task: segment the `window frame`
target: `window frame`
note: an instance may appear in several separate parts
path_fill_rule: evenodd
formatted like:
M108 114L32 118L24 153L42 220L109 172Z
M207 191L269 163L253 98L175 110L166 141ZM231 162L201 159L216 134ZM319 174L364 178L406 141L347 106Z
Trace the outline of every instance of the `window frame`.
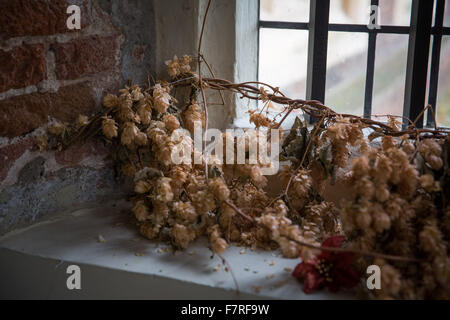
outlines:
M436 109L442 36L450 36L450 27L444 27L443 23L445 8L445 0L412 0L410 26L380 25L380 28L369 29L367 25L361 24L343 24L329 23L330 0L310 0L310 7L309 22L289 22L260 20L260 0L258 0L258 71L259 69L259 31L263 28L305 30L309 31L306 100L314 100L325 101L325 92L328 45L328 33L333 31L340 32L355 32L368 34L368 47L363 114L365 118L371 118L372 109L375 67L375 57L378 34L409 34L409 39L407 56L406 81L403 111L403 116L413 120L418 119L416 125L419 128L423 127L424 121L423 109L425 101L432 106L432 111L428 110L426 126L437 126L434 122L433 112L436 115ZM371 5L379 6L379 0L371 0ZM433 36L432 47L430 55L430 44L431 36ZM428 79L428 70L431 74ZM434 9L436 13L433 20ZM314 123L314 118L309 120ZM427 88L429 88L427 97Z

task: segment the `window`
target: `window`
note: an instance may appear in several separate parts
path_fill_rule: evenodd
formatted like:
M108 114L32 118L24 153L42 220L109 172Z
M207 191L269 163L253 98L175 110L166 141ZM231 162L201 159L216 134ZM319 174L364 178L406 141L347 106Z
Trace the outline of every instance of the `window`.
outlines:
M383 120L386 114L402 115L414 120L422 113L425 104L431 105L433 110L419 118L417 126L434 126L434 113L439 126L450 126L450 1L439 0L260 0L259 41L259 80L279 86L283 93L293 98L302 98L320 100L338 112L356 114ZM370 15L375 16L377 7L379 28L369 28Z

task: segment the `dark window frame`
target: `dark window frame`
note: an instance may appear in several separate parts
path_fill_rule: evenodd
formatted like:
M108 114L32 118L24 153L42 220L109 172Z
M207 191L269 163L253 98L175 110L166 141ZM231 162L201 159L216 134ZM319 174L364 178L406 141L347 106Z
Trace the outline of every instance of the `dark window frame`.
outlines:
M403 116L415 120L422 112L426 100L436 114L436 109L442 36L450 36L450 27L443 27L443 21L445 9L445 0L412 0L411 17L410 26L403 26L381 25L379 29L369 29L365 24L335 24L329 23L330 0L310 0L310 11L309 22L264 21L259 18L259 28L307 30L309 34L306 99L313 100L325 101L325 92L327 61L328 32L332 31L343 32L353 32L368 33L368 45L364 107L364 117L369 118L372 113L376 43L378 34L409 34L409 40L407 58L405 96L404 99ZM429 109L426 126L435 126L431 111ZM423 114L415 125L420 128L424 126ZM379 0L371 0L371 5L379 5ZM430 55L430 39L433 35L432 48ZM433 25L433 8L436 12ZM427 87L429 88L427 101L426 99ZM427 77L430 66L430 78Z

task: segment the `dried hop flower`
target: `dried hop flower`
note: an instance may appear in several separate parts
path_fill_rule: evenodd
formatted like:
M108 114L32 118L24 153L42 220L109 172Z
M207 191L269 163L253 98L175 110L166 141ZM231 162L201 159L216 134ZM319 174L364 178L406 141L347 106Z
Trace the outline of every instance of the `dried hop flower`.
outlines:
M165 113L170 105L172 98L169 93L170 89L166 86L162 87L159 83L154 86L153 93L154 104L153 107L157 112L161 113Z
M175 244L179 247L183 249L186 249L189 245L196 237L195 231L183 225L179 224L175 224L170 231L170 234Z
M198 104L194 103L195 104L190 105L188 109L184 112L183 117L184 115L184 122L186 126L187 129L192 133L194 132L195 124L198 123L202 128L204 125L205 119L205 115L203 111L201 109Z
M209 235L209 239L211 250L216 253L220 254L226 251L228 245L227 244L226 240L221 237L220 229L219 225L215 225L211 227L210 227L208 231Z
M103 105L108 108L110 108L117 107L119 104L119 99L116 95L110 94L109 94L105 96L103 100Z
M425 174L420 177L420 184L423 189L429 192L440 191L439 182L435 181L433 176L429 174Z
M57 136L61 136L64 132L66 128L65 125L59 122L55 122L48 128L48 132L53 135Z
M114 119L110 118L112 117L103 117L102 126L102 131L105 136L109 139L111 139L118 136L118 127Z
M209 184L209 187L213 195L220 201L224 201L228 199L230 195L230 191L227 186L222 179L222 178L217 177L219 178L212 179Z
M170 77L174 78L181 74L190 72L191 69L190 64L192 60L191 56L185 55L180 59L175 55L173 59L174 60L168 60L164 63L166 64L168 68L168 72Z
M121 136L121 143L126 146L132 146L136 139L140 131L139 130L133 122L126 122L124 126Z
M80 114L77 119L77 124L80 126L84 126L88 124L89 122L89 120L87 116Z
M151 187L151 183L145 180L140 180L135 184L134 189L135 192L140 194L144 194L150 191Z
M136 203L132 209L132 211L138 221L142 222L149 219L150 215L149 208L146 206L144 201L142 200L141 200L137 202Z
M148 125L151 123L152 115L151 109L149 105L145 103L142 103L141 105L140 103L137 109L137 115L139 116L140 120L143 125Z
M180 123L178 119L174 115L170 114L164 116L163 121L165 125L165 126L169 132L172 132L180 127Z
M174 196L172 191L171 184L170 185L171 180L170 178L162 177L157 180L157 182L155 188L155 199L161 202L166 203L172 201Z

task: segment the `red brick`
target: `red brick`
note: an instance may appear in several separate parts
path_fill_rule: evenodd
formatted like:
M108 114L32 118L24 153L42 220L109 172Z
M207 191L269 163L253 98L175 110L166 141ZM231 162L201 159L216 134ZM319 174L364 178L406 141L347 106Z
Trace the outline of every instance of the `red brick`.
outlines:
M0 100L0 137L5 136L10 138L22 135L32 131L48 122L48 115L62 121L73 121L80 113L87 114L91 112L96 106L92 90L89 83L81 83L61 88L55 93L34 93L26 95L14 97L4 100Z
M61 33L72 32L78 30L69 30L66 25L67 20L69 16L66 12L69 5L66 0L2 0L0 3L0 38L6 39L23 36L32 36L51 35ZM85 18L87 11L82 9L81 15L82 19L82 28L89 24Z
M3 147L0 147L0 182L4 180L7 175L9 170L17 159L21 157L24 153L34 145L33 138L26 138L15 143L7 145Z
M118 49L115 36L105 37L94 36L89 38L78 39L68 43L52 45L52 49L55 51L56 61L56 68L58 79L69 80L78 78L82 76L93 74L104 71L109 70L114 68L116 64L115 57L117 53Z
M35 85L46 78L46 63L44 49L43 45L36 44L38 45L25 45L17 47L7 51L0 50L0 93L11 89L17 89L26 87L30 85Z
M55 157L56 162L61 165L68 167L76 165L80 163L84 159L90 156L102 156L106 157L108 150L101 141L97 139L94 139L88 142L85 142L74 145L63 151L56 152Z

